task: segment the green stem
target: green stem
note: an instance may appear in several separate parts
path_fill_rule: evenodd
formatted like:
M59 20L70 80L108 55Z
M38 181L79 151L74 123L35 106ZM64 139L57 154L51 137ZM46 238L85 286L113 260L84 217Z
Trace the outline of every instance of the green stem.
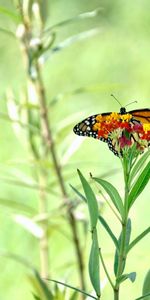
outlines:
M128 202L129 188L128 181L129 175L128 162L126 158L123 158L122 164L123 166L124 175L125 189L124 205L124 209L125 213L124 218L122 221L122 225L121 240L119 253L118 268L116 277L116 281L114 289L114 300L119 300L119 294L120 284L118 281L119 278L122 274L123 273L126 260L126 243L127 229L128 211Z
M57 156L56 149L51 129L50 121L48 116L46 100L45 90L41 75L41 70L39 65L35 54L35 59L31 61L30 40L32 36L32 27L25 15L24 16L22 4L20 1L20 12L22 17L22 21L24 26L24 30L21 36L19 36L25 65L28 76L28 90L30 94L28 99L32 99L32 95L36 95L37 100L39 104L40 110L41 131L41 135L43 142L44 155L50 154L51 155L58 182L62 195L63 203L66 205L69 201L69 197L66 188L60 164ZM84 265L84 261L80 241L78 237L78 229L75 217L73 212L70 208L70 205L67 205L67 209L68 219L72 233L74 244L78 265L79 275L81 283L81 288L85 291ZM44 234L40 244L41 269L41 273L45 275L43 277L48 278L47 271L49 267L48 260L49 249L48 246L48 237L47 233L48 225L46 219L43 223L43 228ZM44 193L43 189L40 189L40 204L39 202L40 209L40 213L47 213L47 200ZM30 140L30 145L33 152L35 158L38 159L38 155L35 152L35 146L33 143L32 135L31 131L29 136ZM30 71L31 67L33 63L33 67L36 72L36 77L33 79ZM42 176L43 172L39 175ZM46 185L44 184L44 185L46 189Z
M114 285L110 277L105 264L101 251L101 249L99 249L100 258L104 269L106 275L109 282L113 289L114 289Z
M61 191L64 204L65 204L69 203L68 199L69 199L68 193L67 193L65 185L61 167L58 161L55 144L54 142L52 133L51 128L50 121L48 117L47 109L46 100L43 82L41 76L40 68L37 62L36 66L37 76L37 84L36 88L38 92L39 97L40 111L42 125L43 131L43 143L48 146L47 147L48 151L51 155L55 170L58 181ZM68 219L72 233L74 244L77 260L80 279L82 289L85 290L84 266L84 263L82 251L80 243L78 236L78 230L76 220L73 212L69 205L67 210L68 218Z
M43 230L43 235L40 239L40 248L39 246L40 254L41 272L42 279L43 278L48 278L49 274L49 253L48 234L48 221L47 217L45 217L41 224L41 226ZM39 175L39 183L41 187L39 191L39 214L42 215L46 215L48 211L48 202L45 191L45 188L42 187L45 186L46 182L46 177L45 179L44 172L42 175L42 170Z

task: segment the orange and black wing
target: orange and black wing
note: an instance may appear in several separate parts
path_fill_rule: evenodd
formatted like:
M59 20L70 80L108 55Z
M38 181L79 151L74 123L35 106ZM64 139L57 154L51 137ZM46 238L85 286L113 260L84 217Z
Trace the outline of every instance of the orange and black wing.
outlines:
M98 139L104 142L107 142L107 138L100 137L98 136L98 132L94 130L93 129L94 124L97 122L96 119L96 117L100 115L101 116L105 119L105 117L111 114L111 112L107 112L109 113L105 113L93 115L88 117L76 125L75 126L73 129L74 133L80 136L85 136L92 137L96 139Z
M99 140L107 143L109 148L114 154L118 156L119 155L117 150L116 149L116 145L111 140L109 137L109 133L108 131L108 136L105 138L98 135L98 131L93 130L93 127L96 122L97 122L96 119L97 116L101 116L103 121L105 121L105 118L111 114L111 112L107 112L107 113L98 114L90 116L79 123L73 128L73 130L77 135L82 136L92 137Z
M145 109L134 110L127 112L131 114L134 120L136 120L142 124L146 123L150 123L150 109L147 108Z

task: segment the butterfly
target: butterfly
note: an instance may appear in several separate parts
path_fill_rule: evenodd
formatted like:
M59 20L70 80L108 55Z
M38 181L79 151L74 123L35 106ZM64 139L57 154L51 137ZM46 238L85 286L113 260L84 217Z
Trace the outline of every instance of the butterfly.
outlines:
M105 128L105 123L107 126L107 121L112 114L114 114L118 115L121 121L127 116L129 116L128 123L130 127L131 124L136 125L150 124L150 109L147 108L143 109L132 110L127 112L125 107L121 107L120 110L119 114L110 112L108 112L100 114L92 115L88 117L76 125L73 129L74 133L80 136L85 136L92 137L99 140L107 143L109 148L114 154L118 156L119 155L116 143L116 141L111 138L110 137L111 130L107 129L107 131L105 134L101 134L102 129L103 131L103 125ZM99 123L98 119L100 119L101 125L101 131L95 128L98 121ZM116 121L112 121L112 123L114 122ZM113 123L112 126L113 128Z

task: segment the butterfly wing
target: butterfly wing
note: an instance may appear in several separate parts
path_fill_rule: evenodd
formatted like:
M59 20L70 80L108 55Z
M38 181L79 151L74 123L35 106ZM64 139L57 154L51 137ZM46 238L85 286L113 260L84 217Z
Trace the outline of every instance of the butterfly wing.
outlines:
M142 124L146 123L150 123L150 109L146 108L147 109L142 109L129 111L129 112L132 116L132 119L135 120L136 120Z
M97 122L96 119L97 116L103 116L101 117L105 119L105 117L111 114L111 112L106 113L98 114L90 116L79 123L73 128L74 133L80 136L85 136L92 137L96 139L98 139L104 142L107 142L107 138L101 137L98 136L98 132L94 130L93 129L94 124Z
M107 116L111 114L111 112L109 112L107 113L98 114L90 116L79 123L73 128L73 130L77 135L82 136L92 137L99 140L107 143L109 148L114 154L118 156L119 154L117 150L116 151L116 146L115 142L112 141L108 136L105 138L98 135L98 131L93 130L93 127L96 122L97 122L96 119L97 116L101 116L103 119L104 122L106 117Z

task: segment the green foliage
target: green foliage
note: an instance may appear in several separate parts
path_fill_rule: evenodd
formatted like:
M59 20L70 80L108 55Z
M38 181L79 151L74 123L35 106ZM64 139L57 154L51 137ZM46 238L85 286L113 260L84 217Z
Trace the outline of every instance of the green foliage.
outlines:
M109 226L105 220L102 216L99 216L99 220L109 235L114 243L116 247L117 251L119 251L119 245L118 241L116 237Z
M149 181L150 177L150 162L149 162L139 176L132 188L130 194L129 193L128 204L129 208L131 207L137 198L141 193Z
M118 283L120 284L121 283L127 279L128 279L132 282L134 282L136 278L136 272L131 272L133 273L125 274L121 275L117 280Z
M129 244L127 248L127 252L131 250L136 244L148 234L150 233L150 226L145 230L138 236Z
M150 154L150 150L147 150L138 160L136 164L135 163L131 171L129 178L129 185L131 185L133 178L134 180L137 175L140 170L141 172L141 170L145 164L146 160L148 159Z
M124 209L123 205L122 200L116 188L110 183L102 179L97 178L93 177L93 179L97 182L103 187L110 197L110 198L115 206L121 215L123 219L124 216Z
M100 297L100 273L99 256L99 248L97 234L97 232L94 228L92 235L92 243L90 255L89 260L89 273L90 279L96 293L97 297Z
M149 270L146 275L143 286L142 295L143 293L143 299L145 297L146 300L149 300L150 298L150 270ZM147 295L149 296L146 296Z
M78 169L78 173L82 184L87 201L88 208L91 222L91 231L94 231L96 227L98 219L98 206L97 201L95 195L90 186L80 171Z

